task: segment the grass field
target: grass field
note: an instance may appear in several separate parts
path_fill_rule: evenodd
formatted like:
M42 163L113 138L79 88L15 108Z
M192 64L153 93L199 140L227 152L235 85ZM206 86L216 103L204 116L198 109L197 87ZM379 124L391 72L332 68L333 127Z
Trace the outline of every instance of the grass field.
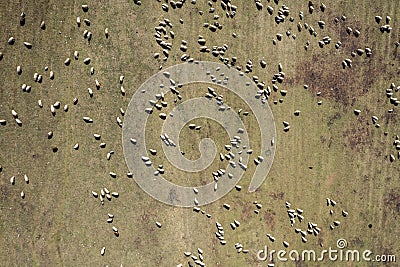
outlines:
M257 260L257 252L267 245L269 250L311 250L336 249L337 239L347 239L349 249L396 256L400 261L400 166L394 141L400 130L397 106L392 105L385 94L392 82L400 86L400 49L395 43L400 40L400 1L323 1L327 8L323 13L319 7L321 3L313 1L315 9L311 15L308 11L308 1L262 1L264 8L258 11L254 1L231 1L238 7L235 18L227 18L219 0L211 2L216 12L210 13L207 1L198 1L195 5L187 0L182 7L163 12L161 6L165 1L144 1L140 6L131 1L41 1L4 1L0 5L0 51L3 56L0 62L0 118L7 121L0 129L0 266L172 266L194 264L183 252L190 251L197 256L197 248L203 249L205 266L267 266L269 262ZM119 109L125 110L137 88L160 69L180 63L184 52L196 60L220 62L218 57L200 52L199 35L203 36L208 47L228 45L225 58L237 57L236 66L244 68L248 60L253 61L253 70L248 76L258 75L259 80L272 87L271 81L281 62L286 77L277 92L272 91L268 101L274 116L277 130L275 160L263 184L254 194L246 191L256 167L251 163L240 183L242 191L233 190L217 202L201 207L210 218L189 208L172 207L159 202L149 196L128 175L121 140L122 130L117 124L117 116L123 119ZM167 179L181 185L193 186L213 181L209 171L226 166L218 158L206 169L197 173L188 173L174 168L164 159L159 137L161 129L160 119L156 115L149 117L146 134L149 145L159 151L152 161L165 166ZM192 123L203 126L199 132L184 128L180 135L179 145L189 160L199 157L198 144L203 137L211 137L220 151L230 138L216 122L196 118ZM294 261L280 262L275 258L275 266L400 266L397 262ZM163 62L162 49L155 40L155 28L165 17L172 22L175 37L167 40L173 44L168 60ZM259 152L260 134L254 115L250 113L244 120L254 151L251 162ZM183 100L203 96L207 90L207 84L190 84L180 89ZM234 111L244 107L245 103L228 90L214 85ZM292 204L291 208L304 210L304 221L291 227L285 204L286 200ZM309 235L305 244L294 228L306 230L308 222L317 223L321 230L319 236ZM91 193L105 187L121 196L101 204ZM284 23L276 24L273 20L284 3L291 11ZM223 246L216 237L216 220L223 225L227 244ZM213 23L216 13L223 28L212 32L202 24ZM392 32L383 34L379 29L389 14ZM315 38L304 27L300 33L296 27L299 22L313 27L318 34ZM350 52L370 47L373 54L352 57ZM321 49L317 43L327 35L333 40ZM50 111L50 106L57 101L62 102L54 117ZM241 243L248 253L236 253L235 242ZM346 33L346 27L360 30L360 37ZM352 68L342 69L342 60L352 59ZM11 113L14 108L23 126L17 126ZM124 75L125 96L121 94L119 76ZM33 82L34 72L43 75L43 83ZM93 33L92 41L83 38L85 28ZM326 206L326 198L334 199L338 204L334 207ZM30 93L20 90L23 83L33 86ZM229 224L237 219L241 226L233 231ZM187 52L180 51L181 40L187 40ZM287 133L283 131L283 121L288 121L291 127ZM272 44L278 32L283 35L282 41ZM328 229L336 219L341 224L333 230ZM25 12L25 25L20 25L20 13ZM254 200L263 205L256 215ZM115 216L112 224L107 223L108 212ZM91 117L94 123L88 124L81 119L86 116ZM324 30L317 27L320 19L326 22ZM372 115L378 117L379 129L371 120ZM119 238L113 234L112 225L119 229ZM16 44L10 45L6 42L13 35ZM110 150L116 151L109 160L105 157ZM379 25L375 20L377 14L384 19ZM89 5L88 13L82 10L81 4ZM166 95L166 102L173 103L172 95ZM267 5L274 8L273 16L268 13ZM42 19L46 24L45 31L39 28ZM335 43L340 40L343 46L335 50ZM30 42L33 48L27 49L22 42ZM275 237L275 243L268 240L267 233ZM75 21L78 15L82 20L80 28ZM24 181L24 173L31 179L28 185ZM63 63L68 56L71 60L69 67ZM74 60L74 51L79 51L79 60ZM85 57L92 58L88 66L83 61ZM260 67L260 60L266 60L266 68ZM99 255L102 247L107 247L104 256ZM18 75L16 69L20 64L23 74ZM90 98L87 88L92 88L94 96ZM230 211L222 207L225 202L231 206ZM349 213L346 219L341 215L343 209ZM305 14L303 20L298 19L300 10ZM54 80L49 79L49 71L54 71ZM153 53L161 53L160 58L154 60ZM400 97L398 90L393 90L393 97ZM101 135L100 142L92 136L97 133ZM362 111L357 117L353 112L356 108ZM90 27L83 22L85 17L90 20ZM96 89L95 78L100 82L100 89ZM282 241L290 242L288 248L283 247ZM284 98L280 93L281 89L288 91ZM294 116L294 110L301 110L300 116ZM111 178L109 172L116 172L117 178ZM14 186L9 181L13 175L16 180ZM105 38L104 29L109 29L109 37ZM50 140L46 134L50 131L54 133ZM62 111L65 104L69 106L68 112ZM156 221L163 223L161 228L156 227ZM286 36L288 30L297 37ZM43 103L43 109L38 106L39 98ZM100 148L101 141L106 143L106 148ZM390 153L396 158L392 163Z

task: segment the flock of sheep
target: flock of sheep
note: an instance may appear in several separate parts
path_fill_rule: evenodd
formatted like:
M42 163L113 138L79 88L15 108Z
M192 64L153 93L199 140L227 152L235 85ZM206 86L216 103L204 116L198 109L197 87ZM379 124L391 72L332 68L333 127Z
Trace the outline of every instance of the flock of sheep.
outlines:
M176 204L176 199L167 198L169 191L161 192L166 196L159 201L173 205L192 207L194 212L205 214L211 220L212 215L199 207L220 198L232 188L239 191L243 188L237 183L250 164L256 165L256 175L248 191L253 191L261 185L272 164L275 147L275 126L263 125L266 121L275 123L267 105L270 99L275 104L282 103L289 92L282 85L287 77L280 62L276 71L268 82L255 75L250 75L253 71L253 61L248 59L243 66L238 63L239 59L235 56L230 58L225 56L229 48L227 44L219 46L207 46L207 39L199 34L197 42L199 52L211 55L221 62L209 66L188 55L188 40L180 40L179 50L183 53L179 59L189 65L186 70L189 78L229 88L237 86L233 91L237 92L249 106L233 111L222 95L211 84L207 89L202 100L206 99L216 107L216 113L230 114L231 111L244 118L253 115L257 117L262 136L261 154L253 156L253 149L249 147L248 137L243 126L235 126L235 133L230 135L230 143L223 146L225 150L215 154L216 158L227 164L227 168L212 171L210 175L213 179L210 189L194 187L182 192L182 204ZM158 183L167 171L163 165L153 166L152 157L161 153L155 149L146 147L144 136L139 133L142 129L139 125L146 123L145 119L157 113L161 123L166 123L178 116L177 111L167 113L161 112L168 106L185 101L180 93L183 86L189 82L178 76L177 71L168 69L159 73L158 87L154 88L154 84L138 89L138 102L146 102L146 106L140 115L142 122L132 112L136 106L136 102L130 103L135 107L119 108L120 115L115 118L117 126L124 129L127 123L124 118L137 119L129 122L137 126L138 133L131 132L123 138L125 147L135 152L132 156L137 158L132 166L128 156L127 163L131 172L127 173L127 177L137 179L138 185L150 175ZM306 14L301 11L298 15L297 32L288 30L284 33L277 33L272 40L273 45L278 45L287 37L295 40L299 35L307 32L311 39L303 46L306 51L312 44L322 48L331 45L332 37L327 35L320 37L328 23L322 20L315 21L315 26L303 21ZM169 60L178 34L173 31L173 23L169 18L163 18L155 27L155 41L162 51L153 53L152 57L160 64L159 69L163 69L162 65ZM295 233L301 234L301 241L305 243L313 236L317 236L325 229L333 230L342 223L336 217L326 228L312 221L301 224L305 219L304 210L291 208L291 203L285 202L291 228L297 223L302 225L294 228ZM234 19L239 8L230 0L208 1L208 12L214 14L214 22L206 22L201 26L213 32L217 32L224 29L216 13L220 7L227 18ZM183 166L185 152L179 149L177 128L168 128L159 135L168 160L175 158L178 166ZM288 6L279 4L280 0L274 0L275 8L271 4L265 7L262 1L257 0L252 3L258 11L266 10L273 18L276 24L296 21L295 17ZM31 93L35 83L41 83L45 79L54 80L58 75L46 65L43 71L35 72L32 80L22 83L21 90L25 93ZM69 112L69 104L77 105L79 98L75 98L69 103L56 102L49 104L41 99L37 101L38 107L55 116L61 111ZM216 221L217 230L214 234L222 246L229 245L239 253L247 253L253 248L246 248L240 242L230 243L226 238L226 230L220 222ZM341 61L343 69L352 68L356 57L372 57L372 47L358 47ZM206 266L203 250L199 247L196 252L184 251L188 266ZM103 187L90 193L104 206L106 201L119 197L119 193ZM76 17L76 26L83 31L83 38L89 42L94 38L90 28L92 22L87 18ZM387 113L393 113L400 102L396 95L400 88L392 82L385 93L393 107ZM5 127L12 121L20 127L24 128L24 121L15 109L11 109L9 118L0 118L0 127ZM390 34L393 30L390 16L383 17L376 15L375 20L382 34ZM160 7L167 16L171 9L182 9L189 1L160 1ZM393 151L388 156L390 163L400 159L400 137L394 134ZM19 40L10 35L7 40L7 46L12 46L21 42L28 51L35 45L26 40ZM115 236L119 237L120 231L114 224L114 215L109 212L106 220ZM93 88L86 88L91 99L102 86L99 78L94 78ZM80 59L79 51L73 51L73 57L66 58L63 62L66 68ZM322 3L318 7L309 1L307 12L311 14L318 8L324 13L329 7ZM364 33L358 28L345 27L347 34L358 38ZM89 73L94 77L95 69L91 65L92 59L88 57L81 59L84 65L90 67ZM337 216L333 210L337 203L333 199L327 198L330 216ZM119 75L119 86L121 95L125 97L124 76ZM282 121L281 135L291 130L290 122ZM99 148L106 148L107 144L101 141L101 134L93 133L94 140L99 141ZM234 231L242 225L236 218L230 224L230 230ZM199 132L203 127L189 122L185 127ZM263 204L255 201L254 213L259 214ZM376 128L380 128L379 117L374 115L371 119ZM165 99L166 93L174 95L174 103L168 103ZM16 65L16 75L21 75L24 70L24 65ZM19 176L11 176L10 181L11 187L18 183ZM22 12L20 16L20 27L25 25L26 13ZM95 121L88 116L82 118L84 123L91 124ZM46 31L46 24L43 20L38 26L39 30ZM341 49L343 41L337 40L334 45L335 49ZM347 19L344 15L335 19L333 23L338 23ZM275 238L271 232L265 235L271 242L275 242ZM24 174L23 179L28 187L30 182L28 174ZM81 8L85 15L89 10L89 6L84 4ZM105 27L104 38L110 38L110 30ZM106 160L111 160L114 150L107 152ZM264 59L257 63L264 69L267 65ZM154 225L162 231L162 223L156 220ZM339 212L344 219L349 213L343 209ZM107 253L104 245L100 250L101 257ZM363 111L354 108L354 115L359 116ZM191 171L188 166L194 163L188 161L183 170ZM282 240L283 247L288 248L290 243L286 240ZM7 54L0 51L0 63ZM53 131L49 131L46 138L53 139ZM22 190L19 195L24 199L29 198ZM229 211L231 207L229 203L224 203L223 207ZM300 116L301 110L294 110L294 116ZM109 172L110 178L116 178L116 172ZM80 144L76 143L72 148L77 151ZM233 186L220 188L226 182ZM136 5L141 6L141 1L133 0ZM215 199L206 198L217 193ZM196 5L196 0L191 0L189 4ZM304 84L304 89L308 90L310 85ZM199 161L199 167L207 164ZM53 146L53 152L57 152L58 148ZM212 154L212 150L206 150L207 154ZM395 46L399 47L399 42L395 41ZM237 37L236 33L232 33L233 38ZM322 101L318 100L318 105L322 105ZM178 23L184 24L183 18ZM147 177L139 177L144 173ZM198 71L197 67L204 68ZM142 188L146 191L151 189Z

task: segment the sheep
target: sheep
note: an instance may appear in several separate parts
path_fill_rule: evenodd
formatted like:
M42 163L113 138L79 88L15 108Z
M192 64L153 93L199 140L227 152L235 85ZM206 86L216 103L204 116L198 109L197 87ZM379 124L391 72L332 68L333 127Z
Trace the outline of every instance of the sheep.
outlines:
M23 88L21 89L25 92L30 93L31 89L31 86L30 85L26 85L25 89Z
M122 127L122 121L119 116L117 116L116 120L119 126Z
M107 188L103 187L105 188L101 189L101 194L104 196L105 193L106 195L111 193L110 192Z
M91 61L91 59L92 58L88 57L86 58L85 58L83 62L84 62L85 65L89 65Z
M84 4L82 5L82 9L84 12L88 12L89 8L88 5Z
M95 81L96 89L99 90L100 88L100 84L98 80L96 78Z
M94 191L92 191L92 193L93 197L97 198L98 197L98 193Z
M54 108L59 109L61 104L59 101L57 101L53 104Z
M29 49L33 48L32 47L32 44L28 42L24 42L25 47Z
M13 186L15 183L15 176L12 176L10 179L10 182Z
M274 242L275 241L275 237L274 237L270 234L265 235L268 237L271 242Z
M20 16L20 26L24 26L25 24L25 14L23 11Z
M8 40L8 44L11 45L13 45L15 42L15 38L14 37L10 37Z
M104 256L105 252L105 249L107 248L103 247L102 246L101 252L101 256Z
M93 123L93 119L92 119L89 117L83 117L84 122L89 123Z
M13 117L16 118L18 118L18 113L14 110L11 111Z

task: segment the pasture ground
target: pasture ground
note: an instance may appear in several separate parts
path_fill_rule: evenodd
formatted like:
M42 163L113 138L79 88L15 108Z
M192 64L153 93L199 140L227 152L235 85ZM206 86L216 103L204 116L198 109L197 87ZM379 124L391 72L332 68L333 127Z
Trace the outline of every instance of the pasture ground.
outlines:
M203 27L203 22L214 22L206 1L199 1L193 6L188 0L183 8L163 12L159 1L144 1L140 7L129 1L87 1L90 10L84 14L78 1L6 1L0 5L0 50L4 56L0 63L0 119L7 119L7 125L0 127L0 266L174 266L189 261L182 252L203 249L206 266L267 266L256 259L256 252L266 245L271 249L283 249L282 241L289 241L291 250L335 248L338 238L347 239L350 249L370 250L375 253L400 255L399 227L400 203L399 159L389 163L388 155L397 153L393 145L394 135L399 134L398 108L391 105L384 93L392 81L399 85L399 51L394 44L399 38L399 1L325 1L327 11L321 12L317 7L312 15L307 12L308 1L286 2L295 21L276 25L266 10L267 5L273 6L276 14L278 5L264 1L264 10L258 11L252 1L233 1L239 8L234 19L226 18L217 0L216 11L224 28L214 33ZM116 122L120 107L125 109L136 89L161 66L167 67L181 62L180 44L182 39L189 41L187 54L198 60L218 61L211 54L199 53L198 35L207 39L207 47L229 45L225 57L238 57L238 65L244 66L250 58L255 68L249 75L256 75L268 85L280 62L287 77L279 88L289 91L282 103L272 104L281 97L274 92L269 101L277 126L275 160L266 180L256 193L246 193L254 167L250 168L239 183L243 188L240 192L234 190L215 203L202 207L211 217L186 209L167 206L151 198L126 176L127 170L122 151L121 131ZM193 159L199 156L197 146L202 137L211 137L219 147L229 139L216 123L199 119L192 123L204 125L198 133L184 128L179 142L187 157ZM161 52L154 39L154 28L163 17L171 20L175 36L169 61L155 60L152 54ZM305 244L290 225L285 206L286 200L304 211L305 223L296 223L295 227L305 228L308 221L316 222L323 231L318 237L310 236ZM176 170L171 180L181 184L194 185L208 180L206 171L192 175ZM354 49L371 47L373 55L353 58L353 68L342 70L341 63ZM91 196L91 190L98 191L104 187L119 192L120 197L104 204ZM391 16L392 33L383 35L374 19L376 15ZM252 114L245 119L255 151L260 136ZM319 31L315 39L307 31L297 32L300 9L305 13L304 21ZM224 226L227 245L221 246L215 236L215 220ZM149 144L161 151L159 132L148 130ZM67 113L59 109L53 118L49 106L56 101L70 105ZM236 109L244 105L226 91L224 95L226 103ZM115 215L114 224L120 231L120 237L115 237L107 220L107 212ZM297 262L295 266L339 266L326 260L322 263ZM320 49L316 41L328 34L332 39L331 44ZM91 19L91 25L78 28L75 21L77 16ZM182 89L184 99L198 96L191 86ZM331 217L325 198L331 198L338 202ZM360 29L362 35L358 38L345 32L347 26ZM16 126L10 110L15 109L23 123L22 127ZM84 28L94 33L90 44L82 37ZM234 248L236 242L242 243L248 254L238 254ZM32 78L35 71L43 75L43 84L34 83ZM120 94L119 75L124 75L125 97ZM382 266L347 261L342 266ZM376 128L371 122L371 115L378 115L381 128ZM21 92L22 83L32 84L32 93ZM253 200L264 205L257 216L254 212ZM284 34L283 41L273 45L272 40L277 33ZM234 232L228 224L236 219L242 223ZM18 25L20 12L26 12L25 26ZM49 81L45 66L54 71L55 79ZM283 120L290 122L291 130L283 133ZM340 226L331 231L329 226L335 220L341 220ZM333 23L334 17L347 16L346 22ZM324 30L318 29L317 20L324 20L327 24ZM82 119L85 115L93 118L94 124L85 124ZM149 120L149 126L160 127L159 119ZM6 43L10 36L15 36L16 42L12 47ZM285 36L287 29L296 34L296 40ZM110 149L116 151L109 162L105 157ZM333 48L337 40L344 42L340 50ZM72 54L77 49L81 58L75 62ZM23 41L33 43L33 49L25 49ZM265 70L259 66L261 58L268 62ZM266 236L270 232L277 240L272 244ZM82 62L85 57L93 58L88 67ZM68 56L72 59L70 67L62 64ZM39 30L41 20L46 21L46 30ZM24 69L21 76L15 72L19 64ZM87 87L93 88L94 98L89 98ZM28 185L22 180L25 173L31 178ZM341 216L342 208L350 213L346 219ZM110 38L104 38L104 28L109 28ZM101 82L100 90L95 89L94 79ZM13 187L8 180L16 175L16 183ZM101 134L101 141L93 139L93 133ZM42 99L44 106L41 110L37 104L38 99ZM228 202L232 209L228 211L221 206ZM104 245L107 253L102 257L99 252ZM294 110L302 110L299 118L293 115ZM46 138L49 131L55 132L53 139ZM361 109L359 117L353 114L353 109ZM311 43L307 51L303 48L308 39ZM117 174L116 180L108 176L111 171ZM80 100L76 106L71 103L76 96ZM160 229L155 226L156 220L164 225ZM211 167L223 165L217 159ZM26 198L21 200L20 191L25 191ZM95 68L95 75L90 75L90 66ZM104 149L99 147L100 142L108 144ZM72 149L77 142L80 150Z

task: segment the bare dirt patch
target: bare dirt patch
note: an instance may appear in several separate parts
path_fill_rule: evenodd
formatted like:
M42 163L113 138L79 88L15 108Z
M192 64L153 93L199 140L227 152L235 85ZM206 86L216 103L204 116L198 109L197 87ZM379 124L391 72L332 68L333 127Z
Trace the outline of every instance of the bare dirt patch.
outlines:
M365 50L366 47L373 47L370 41L369 31L373 30L369 28L363 29L360 22L356 22L343 24L342 22L335 26L340 39L343 44L337 51L334 47L336 40L332 40L330 44L321 49L329 51L320 51L316 54L311 55L305 62L297 66L294 82L308 84L310 93L314 95L321 91L321 97L327 99L331 99L345 107L353 104L357 97L363 96L367 94L375 82L377 77L386 76L387 70L387 64L380 64L384 60L372 51L372 55L367 57L365 53L361 55L351 56L351 52L355 52L358 48ZM353 34L349 34L345 31L348 26L355 30L361 30L361 34L357 39ZM342 61L348 58L352 60L352 67L343 69Z
M345 146L349 146L352 150L356 150L357 152L361 152L367 146L371 146L373 142L374 141L370 138L372 133L371 128L366 121L367 120L366 115L359 115L359 116L356 123L354 123L352 128L349 128L344 131L343 132L343 137L345 141Z
M356 62L352 64L355 65L351 68L342 69L341 62L346 58L336 58L334 59L313 55L311 59L304 64L298 66L296 80L303 80L305 84L309 85L309 90L311 94L315 95L320 92L322 98L331 99L345 106L351 105L356 99L356 98L367 94L372 85L375 81L374 77L385 70L377 70L373 68L373 64L369 64L371 59L365 59L364 62Z
M264 215L264 220L266 223L268 227L269 230L270 228L272 232L274 230L275 222L275 217L276 213L272 210L268 210Z
M385 218L388 216L393 216L398 217L400 214L400 188L392 188L389 193L385 196L384 200L384 204L383 217Z

